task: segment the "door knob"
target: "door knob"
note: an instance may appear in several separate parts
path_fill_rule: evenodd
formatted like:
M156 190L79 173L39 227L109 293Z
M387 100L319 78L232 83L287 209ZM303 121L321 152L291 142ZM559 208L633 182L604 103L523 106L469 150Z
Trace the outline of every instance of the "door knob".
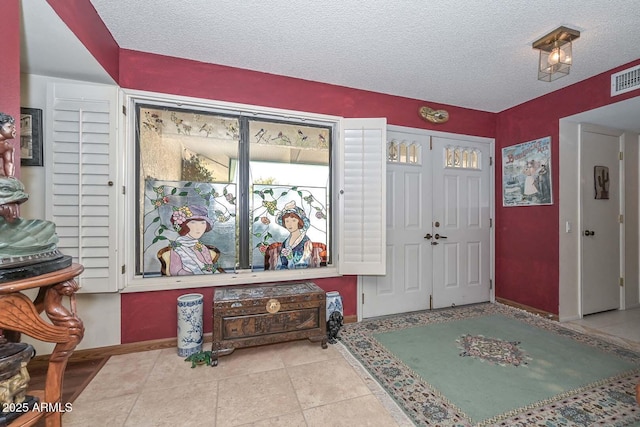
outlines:
M429 233L428 233L423 237L426 239L431 239L433 236Z
M437 234L434 235L435 239L446 239L447 237L448 236L444 236Z
M584 233L585 236L591 236L595 235L595 231L585 230Z

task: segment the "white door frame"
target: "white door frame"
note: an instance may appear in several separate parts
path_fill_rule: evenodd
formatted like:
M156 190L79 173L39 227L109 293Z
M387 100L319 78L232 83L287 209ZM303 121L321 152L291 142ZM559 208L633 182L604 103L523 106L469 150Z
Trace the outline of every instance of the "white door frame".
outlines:
M490 215L493 223L490 232L490 279L492 284L490 288L490 301L495 303L495 205L496 201L495 196L495 139L491 138L473 136L456 134L430 130L405 127L393 125L388 125L386 129L397 132L414 133L431 136L458 139L462 139L474 142L485 143L489 143L489 150L491 158L490 167ZM362 321L362 301L363 289L362 276L357 276L357 291L356 295L357 301L357 321Z

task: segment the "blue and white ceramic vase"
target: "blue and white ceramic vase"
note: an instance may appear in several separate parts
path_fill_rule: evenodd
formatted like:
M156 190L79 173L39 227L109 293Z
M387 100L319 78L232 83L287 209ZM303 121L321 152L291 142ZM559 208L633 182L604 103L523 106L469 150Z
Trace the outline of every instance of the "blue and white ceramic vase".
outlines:
M337 311L343 316L344 316L342 300L341 296L338 291L331 291L326 293L326 318L328 321L332 312Z
M196 293L182 295L177 298L177 341L178 355L182 357L186 357L192 354L202 351L203 339L203 295Z

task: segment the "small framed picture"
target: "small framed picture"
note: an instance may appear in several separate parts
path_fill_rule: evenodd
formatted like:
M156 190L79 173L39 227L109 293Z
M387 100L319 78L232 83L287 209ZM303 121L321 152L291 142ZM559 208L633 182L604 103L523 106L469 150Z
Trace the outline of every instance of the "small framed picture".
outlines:
M43 143L42 120L42 109L26 108L22 107L20 118L20 136L21 166L43 166Z
M609 199L609 168L606 166L594 166L594 179L595 195L595 199Z

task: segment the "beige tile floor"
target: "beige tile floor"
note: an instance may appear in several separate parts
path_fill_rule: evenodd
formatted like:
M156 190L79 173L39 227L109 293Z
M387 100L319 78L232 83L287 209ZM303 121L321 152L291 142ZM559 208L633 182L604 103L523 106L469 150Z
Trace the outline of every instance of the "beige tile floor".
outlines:
M599 336L640 352L640 308L625 310L614 310L585 316L581 319L564 323L563 325L573 328L579 331Z
M73 404L73 410L63 415L63 424L68 427L79 426L279 426L409 426L413 425L383 390L339 343L325 350L306 340L240 350L221 358L219 366L213 368L204 366L193 369L178 356L175 348L113 356ZM640 309L597 314L564 324L578 330L594 333L640 351Z
M341 344L330 345L324 351L319 344L304 340L255 348L237 349L232 355L221 357L218 367L200 366L192 369L190 364L178 356L175 348L136 353L112 357L75 401L71 412L63 414L64 427L79 426L303 426L409 426L413 425L379 386L350 355Z

